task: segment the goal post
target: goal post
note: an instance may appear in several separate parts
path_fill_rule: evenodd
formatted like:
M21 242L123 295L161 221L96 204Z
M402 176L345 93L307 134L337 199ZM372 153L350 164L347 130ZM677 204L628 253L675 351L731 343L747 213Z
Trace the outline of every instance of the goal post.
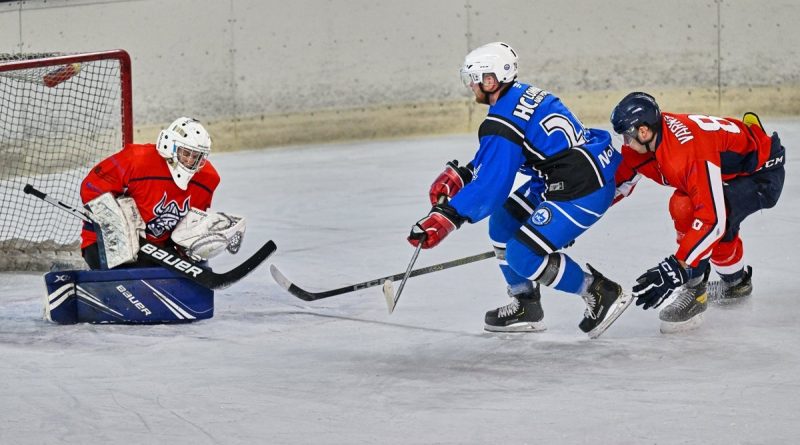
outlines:
M90 168L101 159L119 150L133 139L131 64L129 54L123 50L78 54L0 54L0 270L48 270L54 264L74 267L83 265L79 250L81 221L23 193L24 186L28 183L72 205L80 205L80 184Z

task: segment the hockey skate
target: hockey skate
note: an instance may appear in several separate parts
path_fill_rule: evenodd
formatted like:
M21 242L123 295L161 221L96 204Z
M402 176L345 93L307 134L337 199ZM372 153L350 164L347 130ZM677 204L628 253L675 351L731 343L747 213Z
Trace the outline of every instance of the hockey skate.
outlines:
M716 304L723 305L737 304L746 300L752 293L752 267L747 266L744 271L741 281L735 284L729 283L723 280L715 281L708 284L707 291L709 301Z
M540 332L547 329L543 321L543 311L540 301L541 297L539 285L537 283L531 291L513 296L509 289L509 296L513 301L509 304L487 312L485 316L485 330L492 332Z
M588 333L594 329L603 321L607 314L614 306L618 299L623 295L621 286L605 277L592 267L591 265L587 264L593 279L583 298L586 303L587 307L584 313L584 317L579 324L579 328L584 332Z
M660 329L662 333L673 333L685 331L693 329L701 325L703 320L703 313L707 307L707 282L704 280L698 284L693 286L684 286L675 291L675 298L671 303L660 311L659 317L662 322Z

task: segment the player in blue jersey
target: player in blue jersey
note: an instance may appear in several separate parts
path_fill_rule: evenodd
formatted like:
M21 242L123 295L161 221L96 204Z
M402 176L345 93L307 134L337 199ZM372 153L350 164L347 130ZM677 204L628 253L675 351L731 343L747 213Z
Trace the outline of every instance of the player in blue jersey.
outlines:
M589 272L585 272L574 260L560 251L599 220L612 203L615 192L614 174L622 156L611 146L611 135L606 131L585 127L556 96L537 87L516 81L518 58L516 52L505 43L497 42L479 47L467 55L461 71L462 81L473 92L478 103L489 105L488 115L479 128L479 148L473 160L463 166L451 160L430 188L431 212L414 225L408 240L413 246L434 247L446 236L466 222L475 223L489 216L489 234L507 284L512 303L486 313L485 330L508 332L540 331L545 329L539 284L584 297L587 307L579 326L582 331L589 332L600 323L622 293L621 287L588 265ZM527 176L529 180L511 194L517 172Z

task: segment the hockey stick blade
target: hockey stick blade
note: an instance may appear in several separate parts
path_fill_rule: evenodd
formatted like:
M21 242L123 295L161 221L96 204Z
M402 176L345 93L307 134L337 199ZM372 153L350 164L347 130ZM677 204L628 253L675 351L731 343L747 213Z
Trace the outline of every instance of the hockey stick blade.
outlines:
M223 289L242 279L261 264L277 249L276 244L271 240L263 245L258 251L237 266L227 272L217 273L196 264L189 259L184 259L173 249L169 247L159 247L151 243L143 241L138 254L209 289Z
M320 292L310 292L298 286L290 280L273 264L270 267L271 274L276 282L294 296L305 301L313 301L360 290L376 286L381 286L386 281L396 281L400 280L404 277L405 273L400 273L334 289ZM413 270L412 270L408 277L414 277L451 268L494 257L494 251L490 251L479 254Z
M383 282L383 296L386 300L386 307L389 308L389 314L394 313L394 308L397 304L394 298L394 285L392 284L392 280L387 280Z
M390 315L392 314L399 300L400 296L411 273L413 267L420 253L427 235L424 233L419 242L403 276L396 294L393 293L393 287L390 285L387 286L388 280L384 281L383 289L385 298L386 298L388 310ZM387 295L387 289L389 293Z
M589 338L596 339L606 331L633 302L633 298L630 294L623 292L622 296L618 299L613 308L607 315L604 320L588 333Z
M394 287L391 280L386 279L383 283L382 289L388 308L389 314L393 313L396 303L394 296Z

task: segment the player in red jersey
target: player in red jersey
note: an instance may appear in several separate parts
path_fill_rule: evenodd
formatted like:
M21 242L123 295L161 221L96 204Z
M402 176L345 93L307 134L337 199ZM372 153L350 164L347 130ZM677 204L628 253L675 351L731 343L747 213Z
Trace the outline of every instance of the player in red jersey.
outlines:
M616 174L617 201L630 193L643 175L660 184L675 188L669 207L677 232L678 248L676 252L640 276L633 290L637 303L646 309L658 306L677 289L681 289L674 301L660 312L663 332L690 329L700 323L709 297L720 302L730 302L752 293L752 268L746 267L743 258L743 246L739 233L740 224L749 214L776 205L783 187L785 151L777 134L767 135L756 114L746 113L742 120L695 114L680 114L661 112L654 98L647 93L635 92L624 97L610 115L614 131L624 136L623 162ZM713 290L708 288L709 260L722 279Z
M127 196L132 198L145 226L144 232L148 241L161 245L171 242L170 237L177 225L193 208L203 211L210 207L214 192L220 181L219 173L208 160L211 146L211 137L196 119L181 117L160 133L156 144L128 144L119 152L103 160L91 169L81 185L81 198L85 204L107 192L116 197ZM85 223L82 232L82 250L84 259L92 269L99 269L101 264L94 224Z

